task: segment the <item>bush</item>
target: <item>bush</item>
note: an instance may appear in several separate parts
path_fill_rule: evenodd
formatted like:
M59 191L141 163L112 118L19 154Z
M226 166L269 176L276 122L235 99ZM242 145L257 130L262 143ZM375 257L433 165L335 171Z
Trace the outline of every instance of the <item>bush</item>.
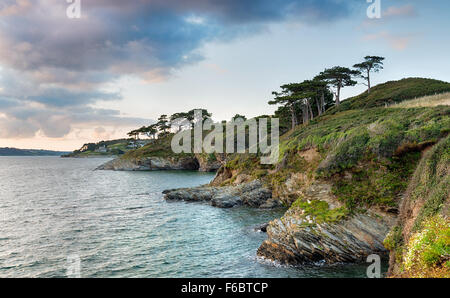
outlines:
M407 250L404 257L404 267L407 272L416 277L427 277L427 272L438 267L443 267L444 271L447 275L450 271L450 222L439 215L438 215L428 219L424 223L422 231L412 235L407 246Z

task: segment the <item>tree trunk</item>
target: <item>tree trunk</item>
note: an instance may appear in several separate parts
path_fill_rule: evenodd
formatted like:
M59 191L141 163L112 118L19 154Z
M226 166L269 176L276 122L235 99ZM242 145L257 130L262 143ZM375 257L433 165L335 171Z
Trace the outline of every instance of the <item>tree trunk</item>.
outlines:
M309 113L308 108L306 103L303 103L302 108L303 120L303 124L307 124L309 121Z
M307 104L309 109L310 119L312 120L314 119L314 115L312 109L310 100L307 100Z
M295 113L295 109L293 105L293 104L290 105L291 117L292 129L294 129L297 125L297 119Z
M318 116L320 116L322 113L321 101L316 97L315 101L316 101L317 108L318 112Z
M339 106L340 104L340 96L341 84L343 83L339 83L337 87L336 100L336 106Z
M369 68L367 72L368 84L368 93L369 95L371 90L370 77L370 70Z
M325 94L323 90L322 89L321 98L321 103L322 113L326 112L325 111Z

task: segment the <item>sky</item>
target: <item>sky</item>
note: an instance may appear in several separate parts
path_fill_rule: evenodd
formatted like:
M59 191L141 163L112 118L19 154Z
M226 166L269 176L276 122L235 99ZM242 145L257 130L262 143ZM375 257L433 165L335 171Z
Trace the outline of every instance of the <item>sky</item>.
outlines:
M266 104L280 85L310 79L325 69L338 65L349 67L362 61L364 55L386 56L384 71L373 75L373 84L410 77L424 77L450 81L450 1L432 0L380 0L381 8L380 18L368 18L369 0L74 0L0 0L0 147L9 147L73 151L85 143L124 137L131 129L150 124L162 114L171 114L196 108L207 108L216 120L227 120L237 113L251 117L273 113L276 107ZM363 92L366 87L360 84L342 89L342 96L346 98ZM72 8L79 1L81 5L79 19Z

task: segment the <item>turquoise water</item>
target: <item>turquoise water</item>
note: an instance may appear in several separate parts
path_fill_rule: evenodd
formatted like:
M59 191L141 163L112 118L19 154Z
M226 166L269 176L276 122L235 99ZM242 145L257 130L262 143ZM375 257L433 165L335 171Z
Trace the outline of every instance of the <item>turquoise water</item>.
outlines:
M254 230L255 226L282 215L284 210L264 211L241 207L230 209L215 208L203 203L165 202L160 191L165 189L194 186L208 183L214 174L193 172L118 172L93 170L108 159L63 159L55 157L0 157L0 277L65 277L67 273L67 256L78 255L81 263L80 272L82 277L364 277L366 269L364 265L317 266L297 268L279 266L256 259L256 250L267 235Z

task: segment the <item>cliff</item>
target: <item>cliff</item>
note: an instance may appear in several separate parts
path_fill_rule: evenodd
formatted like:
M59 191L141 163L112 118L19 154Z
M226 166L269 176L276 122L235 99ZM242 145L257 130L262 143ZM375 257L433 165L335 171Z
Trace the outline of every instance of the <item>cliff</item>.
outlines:
M330 113L290 132L281 138L279 163L271 166L260 166L258 156L249 154L233 156L219 171L211 185L226 187L234 185L245 177L244 181L258 180L272 193L272 197L281 201L289 209L282 218L273 220L267 227L268 238L257 251L259 256L286 264L300 264L324 260L328 263L345 262L365 262L367 256L374 253L387 256L389 252L382 243L389 231L396 225L401 203L411 179L424 153L428 150L434 150L437 143L448 135L450 124L450 106L440 106L429 108L376 108ZM447 170L443 175L449 177Z
M174 155L170 150L170 137L165 138L154 144L127 153L119 159L112 162L105 168L139 170L168 169L216 169L220 166L214 179L209 185L188 189L166 190L163 197L168 200L203 201L216 207L227 208L243 205L260 208L273 208L283 205L287 210L282 218L271 221L266 228L268 237L258 249L258 256L282 263L295 265L323 261L330 264L341 262L365 262L367 256L375 253L390 258L390 276L448 276L450 239L448 218L449 160L450 106L428 102L430 97L415 99L409 103L404 101L417 95L430 95L437 90L448 91L448 83L424 79L407 79L374 87L372 95L363 94L311 121L307 124L298 126L281 137L278 163L271 165L260 165L260 154L232 154L227 156L199 154L186 154ZM448 101L439 98L439 103Z
M220 168L225 157L221 154L187 154L189 153L174 154L170 146L173 134L169 134L146 145L138 149L129 151L113 160L106 163L97 168L97 170L135 171L170 170L195 170L207 172L215 171Z
M394 277L450 277L450 154L450 137L447 137L425 153L419 164L409 185L405 196L400 206L400 212L398 221L384 241L385 245L390 251L390 263L389 276Z

